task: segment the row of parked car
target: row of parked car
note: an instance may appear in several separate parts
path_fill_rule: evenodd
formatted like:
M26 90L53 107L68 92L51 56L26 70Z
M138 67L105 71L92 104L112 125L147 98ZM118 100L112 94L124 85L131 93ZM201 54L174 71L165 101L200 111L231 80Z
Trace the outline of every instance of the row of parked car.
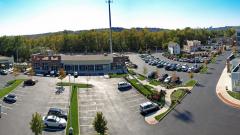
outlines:
M141 56L140 54L141 59L145 61L145 63L147 63L152 66L155 66L159 68L163 68L168 71L172 71L185 72L191 72L198 73L200 71L200 67L196 64L192 65L194 66L189 66L186 64L180 64L172 63L162 60L158 59L160 58L155 58L154 56L146 54L142 54Z
M203 62L208 61L209 63L210 59L207 55L206 55L198 57L194 57L193 55L193 58L177 58L176 56L168 54L163 54L163 56L171 60L182 62L193 63L205 63Z

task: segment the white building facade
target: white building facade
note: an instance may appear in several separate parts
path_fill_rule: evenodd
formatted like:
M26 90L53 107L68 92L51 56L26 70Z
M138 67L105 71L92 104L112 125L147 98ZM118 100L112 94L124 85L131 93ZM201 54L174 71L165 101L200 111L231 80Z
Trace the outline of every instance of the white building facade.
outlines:
M180 54L181 51L180 46L179 44L172 42L171 41L168 45L168 50L170 54L175 54L173 55Z

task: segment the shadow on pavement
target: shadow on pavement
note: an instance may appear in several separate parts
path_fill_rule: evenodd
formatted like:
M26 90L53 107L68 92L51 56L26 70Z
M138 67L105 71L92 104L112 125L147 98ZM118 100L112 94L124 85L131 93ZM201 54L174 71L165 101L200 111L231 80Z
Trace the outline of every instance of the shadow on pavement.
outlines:
M175 109L173 109L176 113L173 114L175 118L176 117L178 119L179 119L185 122L193 122L193 118L192 113L188 111L180 112Z
M44 131L47 132L55 132L64 131L66 129L64 128L60 129L62 128L44 128Z
M207 72L206 74L213 74L211 72Z
M198 83L197 82L196 87L206 87L202 84L200 84Z

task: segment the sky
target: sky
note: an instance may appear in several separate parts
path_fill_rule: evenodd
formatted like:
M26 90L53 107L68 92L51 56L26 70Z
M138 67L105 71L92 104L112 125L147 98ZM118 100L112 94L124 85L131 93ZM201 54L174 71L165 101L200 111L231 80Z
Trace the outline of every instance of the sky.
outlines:
M216 27L240 25L240 0L114 0L111 5L112 19L112 27L119 27L129 28L136 27L151 27L171 29L183 28L188 27L197 28ZM83 30L99 28L105 28L109 27L108 16L108 6L105 0L0 0L0 36L5 35L23 35L53 32L65 30Z

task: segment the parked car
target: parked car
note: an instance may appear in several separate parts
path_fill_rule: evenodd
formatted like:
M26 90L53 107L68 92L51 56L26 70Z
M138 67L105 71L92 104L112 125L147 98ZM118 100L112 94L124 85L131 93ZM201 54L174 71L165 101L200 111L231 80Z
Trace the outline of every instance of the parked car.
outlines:
M164 83L170 83L172 78L173 77L169 76L168 77L164 79Z
M43 122L46 127L50 127L61 128L61 129L66 127L67 122L64 118L60 118L56 116L52 115L48 115L48 116L43 117Z
M24 86L32 86L36 84L37 80L31 79L26 80L24 82Z
M163 64L160 63L156 65L156 67L161 68L163 67Z
M158 80L162 82L163 81L168 77L168 74L163 74Z
M157 73L155 72L149 72L147 76L149 80L150 79L155 79L157 77Z
M67 120L67 112L63 111L62 109L56 108L50 108L47 115L52 115L56 116L60 118L65 118L63 119Z
M14 103L18 100L17 99L16 95L12 94L7 94L9 95L4 96L3 101L8 102Z
M78 72L74 72L73 76L75 77L73 78L77 78L78 76Z
M151 102L146 102L141 104L140 105L140 113L144 115L145 115L154 111L155 111L159 110L159 106L155 103Z
M126 82L119 82L118 85L118 89L121 90L131 89L132 87L130 83Z
M2 75L7 75L8 73L8 71L6 70L1 70L0 73Z
M180 78L181 77L177 77L173 80L174 79L171 79L171 83L180 84L181 83Z

